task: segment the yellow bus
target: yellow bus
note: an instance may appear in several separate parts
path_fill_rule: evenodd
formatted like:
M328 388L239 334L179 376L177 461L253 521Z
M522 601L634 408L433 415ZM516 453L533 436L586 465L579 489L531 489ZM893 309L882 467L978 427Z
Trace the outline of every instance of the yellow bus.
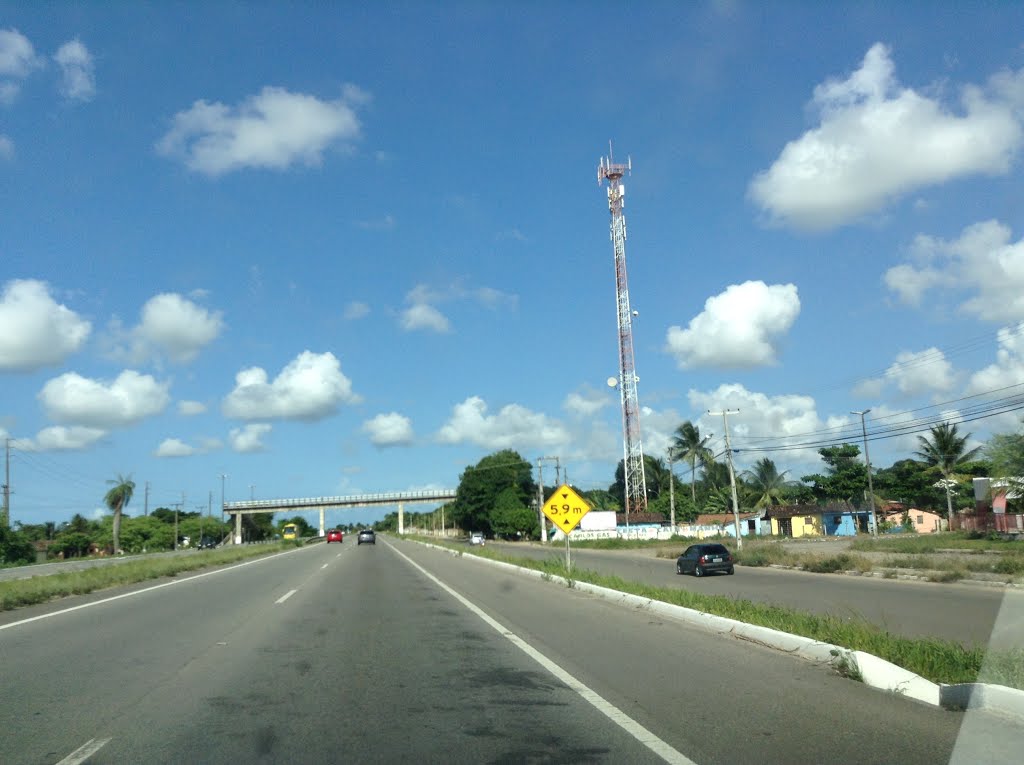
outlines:
M282 537L286 540L295 540L298 536L298 524L290 523L284 525L282 528Z

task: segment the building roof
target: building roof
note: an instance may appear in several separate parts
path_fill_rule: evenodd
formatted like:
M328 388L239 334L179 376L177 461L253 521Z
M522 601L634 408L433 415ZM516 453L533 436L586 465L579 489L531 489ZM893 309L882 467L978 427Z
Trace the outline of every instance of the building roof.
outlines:
M690 523L690 525L703 526L729 525L734 522L734 516L730 513L720 513L718 514L704 514L698 515L696 519ZM759 517L760 513L757 512L753 513L740 513L738 518L742 521Z

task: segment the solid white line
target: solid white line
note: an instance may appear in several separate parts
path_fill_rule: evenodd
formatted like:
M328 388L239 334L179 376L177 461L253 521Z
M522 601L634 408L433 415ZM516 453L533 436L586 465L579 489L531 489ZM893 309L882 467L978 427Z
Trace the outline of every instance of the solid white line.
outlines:
M293 589L278 599L275 603L280 604L284 602L294 594L297 592L297 589Z
M326 564L326 563L322 565L321 570L325 569L327 568L329 564Z
M451 595L477 616L607 717L662 759L675 765L696 765L693 761L627 715L518 636L493 619L477 606L391 545L393 550L429 579Z
M87 742L76 750L57 763L57 765L79 765L84 762L110 741L110 738L92 739Z
M223 573L239 568L275 558L281 555L290 554L312 548L298 548L294 550L288 550L284 552L247 561L224 568L187 577L175 579L169 582L91 602L5 624L0 626L0 631L60 615L130 597L167 587L186 583L205 577Z

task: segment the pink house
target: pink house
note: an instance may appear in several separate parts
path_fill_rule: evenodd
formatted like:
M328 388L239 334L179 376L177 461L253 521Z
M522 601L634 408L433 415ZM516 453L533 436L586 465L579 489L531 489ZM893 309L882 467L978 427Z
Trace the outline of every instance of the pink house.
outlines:
M922 534L933 533L944 530L946 522L942 516L932 511L910 508L907 513L915 532ZM888 512L886 519L890 524L901 525L903 521L903 510L897 510Z

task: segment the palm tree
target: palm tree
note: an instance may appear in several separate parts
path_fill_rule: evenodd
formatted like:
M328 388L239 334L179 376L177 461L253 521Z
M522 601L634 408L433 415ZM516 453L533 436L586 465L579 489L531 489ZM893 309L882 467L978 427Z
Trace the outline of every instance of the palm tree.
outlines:
M116 479L108 480L107 483L113 485L104 498L104 502L113 513L113 551L115 555L119 549L119 539L122 511L129 503L133 495L135 485L130 476L126 477L119 474Z
M707 444L712 436L701 437L699 428L690 421L686 421L677 428L670 449L674 459L678 459L689 463L691 470L691 483L692 501L696 504L695 472L697 463L703 464L713 459L713 455Z
M957 423L944 423L930 429L930 437L918 436L918 442L921 448L914 454L920 457L930 466L937 468L943 478L939 483L946 491L948 520L950 531L953 527L953 513L951 489L957 481L956 468L973 459L981 451L981 446L968 450L966 444L972 434L959 435Z
M743 476L750 485L757 497L754 506L758 508L781 504L787 489L795 483L791 481L787 481L785 477L789 471L778 472L773 460L765 457L756 462L752 470L744 471Z

